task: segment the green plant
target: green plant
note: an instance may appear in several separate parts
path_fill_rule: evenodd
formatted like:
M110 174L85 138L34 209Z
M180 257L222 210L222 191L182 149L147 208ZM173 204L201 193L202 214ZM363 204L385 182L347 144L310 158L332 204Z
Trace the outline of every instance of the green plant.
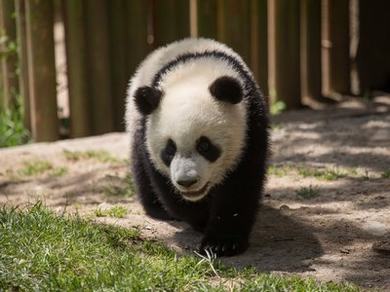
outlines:
M298 167L298 174L304 177L313 177L324 180L331 181L346 177L347 175L346 171L341 170L337 168L333 168L319 169L311 167L302 166Z
M30 161L25 161L22 168L18 170L18 174L24 176L34 176L42 174L53 169L53 165L48 161L44 160L34 160Z
M25 128L23 118L23 109L21 105L17 104L13 110L8 109L0 108L0 147L7 147L19 145L27 143L29 141L30 137L28 130Z
M98 208L95 210L95 215L98 217L106 217L123 218L127 215L128 211L126 207L118 205L119 206L114 206L108 209L104 209Z
M268 174L271 175L279 177L287 176L288 175L291 170L292 172L292 167L288 165L269 165L268 170Z
M127 175L120 184L116 183L108 183L104 185L102 189L104 194L108 196L109 196L130 197L134 195L135 191L131 176Z
M282 101L278 100L275 100L271 103L270 110L271 115L277 115L283 112L286 108L286 104Z
M296 191L297 196L298 196L304 199L311 199L316 197L320 195L320 193L319 188L311 185L308 187L302 187L297 190Z
M76 161L92 159L102 163L119 163L122 161L121 160L112 155L108 152L104 150L98 150L78 151L74 151L64 150L63 152L65 157L67 160L76 162Z
M381 174L382 179L383 178L388 178L386 179L390 178L390 170L387 170L385 171Z
M7 170L6 173L9 177L13 177L15 179L22 177L27 177L36 176L44 174L47 174L51 176L58 177L62 176L68 173L68 169L65 167L59 167L53 166L53 164L46 160L35 159L27 161L24 161L22 167L16 170Z

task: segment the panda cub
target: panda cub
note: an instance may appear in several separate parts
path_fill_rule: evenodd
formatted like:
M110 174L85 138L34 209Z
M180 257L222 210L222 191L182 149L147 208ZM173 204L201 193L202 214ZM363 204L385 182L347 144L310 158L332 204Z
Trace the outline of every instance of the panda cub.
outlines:
M247 250L249 236L254 223L264 185L268 147L268 121L265 101L249 69L240 56L228 47L213 40L188 38L171 44L154 51L142 62L130 83L127 99L126 122L131 141L131 168L138 195L147 214L152 217L163 220L182 220L204 234L200 246L200 252L210 251L219 256L231 256Z

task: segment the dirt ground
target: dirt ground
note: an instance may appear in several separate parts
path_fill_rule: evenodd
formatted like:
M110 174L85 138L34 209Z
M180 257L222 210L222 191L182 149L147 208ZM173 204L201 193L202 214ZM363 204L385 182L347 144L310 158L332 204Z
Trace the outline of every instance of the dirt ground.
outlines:
M250 265L261 271L312 276L325 281L348 281L366 287L390 290L390 97L381 96L369 103L350 99L334 107L319 111L304 110L285 113L273 119L272 142L272 165L263 202L251 239L251 247L244 255L223 259L225 263L240 267ZM145 216L135 196L124 195L123 189L127 188L127 159L128 148L126 134L115 133L102 136L49 143L34 144L0 150L0 204L25 206L38 200L42 200L57 212L74 212L93 217L96 209L107 209L114 205L124 205L129 211L125 218L95 217L96 221L128 226L136 226L145 237L159 239L179 252L192 252L200 239L200 234L193 231L184 223L156 221ZM65 151L84 151L88 150L106 150L120 160L104 162L94 158L68 159ZM20 171L28 161L48 160L55 169L36 176L23 175ZM334 170L338 176L326 178L319 174L326 170ZM64 166L66 170L53 175L54 170Z

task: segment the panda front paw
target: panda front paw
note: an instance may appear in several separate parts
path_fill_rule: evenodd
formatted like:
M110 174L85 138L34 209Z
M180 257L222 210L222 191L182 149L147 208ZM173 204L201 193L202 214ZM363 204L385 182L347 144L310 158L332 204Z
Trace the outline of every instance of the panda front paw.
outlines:
M199 253L207 256L211 255L215 255L218 257L227 256L232 256L237 255L244 252L248 247L248 239L240 237L230 237L218 238L210 236L205 236L202 241L200 246Z

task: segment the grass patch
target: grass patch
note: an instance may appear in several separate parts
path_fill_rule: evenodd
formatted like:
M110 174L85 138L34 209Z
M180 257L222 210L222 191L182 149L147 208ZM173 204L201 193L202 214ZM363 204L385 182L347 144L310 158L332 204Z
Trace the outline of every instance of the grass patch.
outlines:
M17 171L17 175L22 176L28 176L26 177L34 176L43 175L41 174L49 173L50 176L61 176L65 175L68 171L69 170L65 167L56 167L52 165L49 161L43 160L34 160L30 161L26 161L23 163L23 167L18 170Z
M390 170L388 170L384 171L381 175L381 178L384 178L389 179L390 177Z
M172 251L157 242L141 239L138 230L95 224L75 216L69 217L56 215L38 204L31 208L23 211L2 207L0 211L0 287L5 290L26 291L36 290L51 291L97 290L126 291L228 291L233 284L237 291L359 291L356 287L349 284L321 283L309 278L287 277L258 273L253 269L238 270L226 267L209 259L203 259L193 256L178 256Z
M306 167L300 166L302 167L298 167L298 174L302 176L303 177L314 177L323 180L332 181L340 179L348 176L347 172L336 168L317 169L317 168Z
M320 180L333 181L343 178L348 177L360 177L366 179L368 174L359 174L357 169L347 168L338 168L334 167L324 168L317 168L309 166L301 165L292 165L270 165L268 168L268 174L279 177L282 177L296 174L303 177L312 177L316 178Z
M278 115L284 111L286 110L286 104L282 101L278 100L271 102L270 111L271 115Z
M22 115L23 110L20 105L16 105L15 110L2 109L0 106L0 148L5 147L9 147L28 143L30 139L29 131L24 127L23 114Z
M95 215L98 217L106 217L123 218L127 215L128 211L126 207L118 205L119 206L114 206L108 209L103 209L99 208L95 210Z
M131 197L134 195L135 191L131 176L127 175L123 180L123 181L124 182L119 184L114 182L110 183L107 183L102 189L103 193L107 196L112 196L127 197Z
M68 169L65 167L55 167L50 174L51 175L56 177L60 177L66 175L68 173Z
M269 175L271 175L279 177L287 176L292 170L291 166L285 165L282 166L278 165L269 165L268 169L267 171Z
M24 176L36 176L44 173L48 171L53 169L53 165L48 161L44 160L34 160L32 161L25 161L22 168L18 170L18 174Z
M63 152L66 159L70 161L76 162L82 160L87 160L91 159L102 163L117 163L121 162L121 160L112 155L108 152L104 150L100 150L78 151L74 151L64 150Z
M297 190L296 191L297 196L304 199L311 199L319 196L320 194L319 188L311 185L308 187L302 187Z

